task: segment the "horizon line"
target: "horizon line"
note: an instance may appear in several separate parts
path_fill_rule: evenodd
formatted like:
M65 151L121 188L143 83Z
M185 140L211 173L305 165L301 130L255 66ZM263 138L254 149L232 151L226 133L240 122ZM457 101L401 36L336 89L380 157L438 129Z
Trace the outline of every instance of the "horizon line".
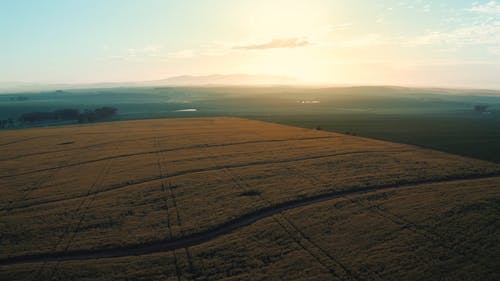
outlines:
M31 93L41 91L72 90L95 89L130 88L169 87L193 87L197 88L224 87L285 87L298 88L302 87L307 88L341 88L364 87L393 87L404 88L427 89L456 90L500 91L500 86L496 87L463 86L459 86L440 84L429 85L405 83L397 84L375 83L350 83L320 82L306 81L292 76L280 75L256 74L244 74L240 73L230 74L216 74L198 75L186 74L171 76L165 78L144 80L122 81L78 82L40 82L18 81L0 81L0 94L19 93ZM159 85L154 85L154 83L167 82L171 79L182 78L186 77L191 78L201 78L214 77L216 76L226 77L237 76L242 76L258 78L275 78L291 80L286 82L278 82L274 83L264 82L249 83L241 82L230 82L226 83L214 82L172 82L171 84ZM2 88L2 84L14 84ZM139 85L142 83L151 83L151 85Z

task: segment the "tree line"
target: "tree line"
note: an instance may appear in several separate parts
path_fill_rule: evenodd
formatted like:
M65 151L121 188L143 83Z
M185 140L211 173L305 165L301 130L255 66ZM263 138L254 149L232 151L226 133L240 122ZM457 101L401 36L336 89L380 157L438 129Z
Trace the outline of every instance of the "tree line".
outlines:
M87 110L81 111L77 109L68 108L49 112L31 112L23 114L16 120L23 124L29 124L38 122L51 121L78 121L78 123L86 123L95 122L106 119L110 118L116 115L117 109L113 107L102 107L92 110ZM15 123L14 119L10 118L5 120L0 120L0 128L14 127Z

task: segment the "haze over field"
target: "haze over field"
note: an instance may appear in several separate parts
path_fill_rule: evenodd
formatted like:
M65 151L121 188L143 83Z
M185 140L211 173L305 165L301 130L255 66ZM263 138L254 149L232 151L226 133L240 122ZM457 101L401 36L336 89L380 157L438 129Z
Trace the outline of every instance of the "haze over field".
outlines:
M156 1L111 0L69 1L60 0L42 1L31 0L19 1L2 1L0 12L0 82L9 82L10 87L21 82L43 84L68 84L151 81L186 75L203 76L218 74L227 75L239 74L270 75L276 78L254 80L244 76L221 80L214 77L208 82L219 84L263 84L313 83L328 84L362 84L483 88L500 88L500 2L459 0L447 1L413 0L349 1L333 0L294 1L288 0L260 1L241 0L199 1ZM177 84L196 83L187 79L181 79Z

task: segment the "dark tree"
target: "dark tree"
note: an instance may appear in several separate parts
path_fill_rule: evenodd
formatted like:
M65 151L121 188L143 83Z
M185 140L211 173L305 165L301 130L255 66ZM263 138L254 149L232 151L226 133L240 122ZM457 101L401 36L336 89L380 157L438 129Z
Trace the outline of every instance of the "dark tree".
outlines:
M63 110L58 110L54 111L54 116L55 114L56 119L61 120L78 120L79 114L80 116L80 111L77 109L61 109Z
M94 112L95 115L97 119L104 119L109 118L115 115L117 111L117 109L112 107L103 107L101 108L97 108Z
M66 109L56 110L52 112L32 112L23 114L19 119L20 122L26 122L30 123L53 120L76 120L80 123L93 122L99 121L103 119L107 119L117 114L117 109L112 107L103 107L93 110L88 110L88 109L81 113L78 109ZM13 119L12 122L13 125Z
M79 115L78 120L79 123L91 122L95 122L100 120L107 119L116 115L117 109L112 107L100 107L102 108L98 108L93 111L88 109L83 112L83 113Z
M19 121L23 122L27 122L31 123L36 122L51 120L55 119L55 116L53 112L33 112L29 113L26 113L20 116Z
M474 108L475 111L478 112L485 112L488 108L490 106L486 105L475 105Z

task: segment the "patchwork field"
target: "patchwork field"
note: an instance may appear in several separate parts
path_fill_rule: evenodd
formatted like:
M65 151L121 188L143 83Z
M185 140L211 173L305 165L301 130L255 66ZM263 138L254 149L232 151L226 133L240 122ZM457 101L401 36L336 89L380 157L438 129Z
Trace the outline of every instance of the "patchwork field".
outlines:
M96 280L224 279L268 279L417 280L438 276L450 280L498 280L500 193L500 165L411 146L340 134L235 118L204 118L116 122L91 125L7 131L0 132L0 280Z

